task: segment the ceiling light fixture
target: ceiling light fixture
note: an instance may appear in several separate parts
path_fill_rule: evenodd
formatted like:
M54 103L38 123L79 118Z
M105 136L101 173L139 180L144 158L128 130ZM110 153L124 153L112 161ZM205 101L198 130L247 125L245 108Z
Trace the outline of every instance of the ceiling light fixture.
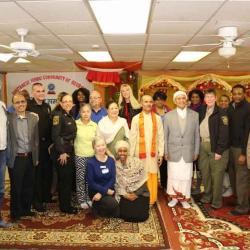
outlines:
M196 62L200 60L211 53L212 52L200 51L182 51L174 58L173 62Z
M108 51L88 51L86 52L78 52L82 57L88 61L105 62L103 61L109 62L107 61L112 61L112 59Z
M236 49L237 48L233 47L233 43L230 41L226 41L223 43L223 47L219 48L218 50L218 54L223 57L227 59L235 55L236 53Z
M92 9L101 29L104 34L145 34L146 32L150 10L151 4L151 0L97 0L99 1L93 0L89 0L89 3Z

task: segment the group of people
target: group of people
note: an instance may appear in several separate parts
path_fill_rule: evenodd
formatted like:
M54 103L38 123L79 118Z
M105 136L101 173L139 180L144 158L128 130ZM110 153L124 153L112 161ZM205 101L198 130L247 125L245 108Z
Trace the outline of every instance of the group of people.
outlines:
M58 103L52 112L45 100L45 89L42 83L34 83L32 87L32 100L22 92L14 93L12 100L13 106L7 110L4 103L0 103L1 130L0 143L0 206L2 205L4 192L4 175L6 163L9 171L11 187L10 214L12 221L18 221L24 216L34 216L36 212L46 212L46 203L55 202L52 198L53 183L57 183L59 206L61 213L76 214L78 208L72 205L72 193L75 192L80 209L91 208L94 215L108 217L119 217L127 221L145 221L149 215L149 207L157 203L158 171L160 175L160 184L170 197L168 207L174 207L179 201L185 209L191 208L190 201L193 172L196 167L197 178L195 191L200 190L201 181L205 187L201 202L210 203L212 208L217 209L222 207L222 194L224 173L228 171L232 188L237 198L237 206L230 212L234 215L248 214L249 208L248 196L250 171L247 166L247 146L250 128L250 106L245 97L245 87L236 84L232 90L232 101L226 96L221 96L218 107L215 89L208 89L203 93L196 89L187 94L182 91L175 92L173 98L176 108L172 110L166 105L167 96L164 92L156 91L153 96L147 95L142 96L140 102L134 97L131 87L122 83L118 102L111 100L103 108L101 94L95 90L91 92L84 88L77 89L72 95L63 92L58 95ZM0 227L7 227L9 224L0 219Z

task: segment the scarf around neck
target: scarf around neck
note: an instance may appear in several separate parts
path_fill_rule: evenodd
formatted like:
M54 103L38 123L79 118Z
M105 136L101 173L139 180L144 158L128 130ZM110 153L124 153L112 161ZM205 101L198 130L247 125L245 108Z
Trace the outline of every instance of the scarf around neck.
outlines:
M141 159L145 159L146 157L146 147L145 138L144 119L144 114L142 111L139 115L139 158ZM150 153L151 157L155 157L156 155L156 139L157 129L156 114L153 112L151 112L152 124L152 138L151 147L151 151Z

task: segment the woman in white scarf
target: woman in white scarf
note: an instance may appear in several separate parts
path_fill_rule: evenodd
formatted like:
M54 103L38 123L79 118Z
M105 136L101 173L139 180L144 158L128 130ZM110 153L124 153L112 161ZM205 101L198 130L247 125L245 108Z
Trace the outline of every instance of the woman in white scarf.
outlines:
M107 109L108 115L103 118L99 121L97 131L97 135L103 137L107 145L108 150L108 154L109 154L114 157L116 154L115 149L115 145L117 141L122 140L128 140L129 138L129 130L127 122L125 119L118 116L119 112L119 109L117 103L113 101L109 101L111 102L108 102L106 107Z
M149 192L147 188L147 175L144 167L142 163L138 158L134 157L129 157L128 154L129 150L129 146L128 142L124 141L117 141L115 148L117 153L118 159L116 163L116 184L115 188L116 192L116 197L119 202L120 206L120 217L127 221L137 222L144 221L148 218L149 214Z

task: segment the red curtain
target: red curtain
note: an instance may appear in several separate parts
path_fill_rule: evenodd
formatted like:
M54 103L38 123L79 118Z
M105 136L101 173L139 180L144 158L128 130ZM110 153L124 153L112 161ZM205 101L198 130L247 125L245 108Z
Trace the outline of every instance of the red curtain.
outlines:
M118 72L104 72L92 71L88 71L86 78L88 81L93 82L91 81L100 82L104 82L117 83L115 84L120 83L120 76Z

